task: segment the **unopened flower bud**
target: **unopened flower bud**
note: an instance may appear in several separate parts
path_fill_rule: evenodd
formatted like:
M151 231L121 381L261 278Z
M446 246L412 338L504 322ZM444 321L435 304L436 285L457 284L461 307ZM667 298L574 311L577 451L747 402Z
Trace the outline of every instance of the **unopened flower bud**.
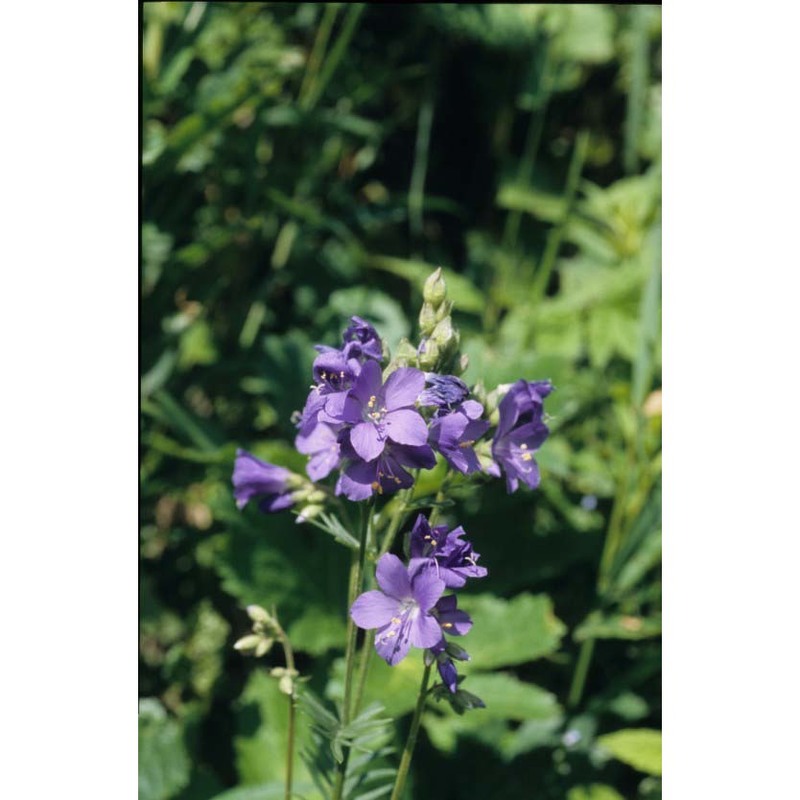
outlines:
M452 311L453 305L452 301L446 300L439 307L436 311L435 319L438 322L442 320L446 317L450 315Z
M420 368L424 370L434 371L438 363L440 355L440 349L437 343L432 339L422 339L418 353L418 357Z
M248 615L253 622L267 624L272 623L272 618L266 610L259 606L254 604L252 605L248 605L246 609Z
M446 653L451 657L461 661L469 661L471 657L466 650L459 645L449 640L446 645Z
M296 524L302 524L316 517L324 511L324 505L312 504L304 507L296 518Z
M250 634L239 639L234 645L234 649L245 654L249 654L254 653L262 641L262 637L254 634Z
M283 693L289 696L292 696L294 691L294 681L291 675L287 674L280 678L279 683L279 690Z
M469 356L465 353L461 354L454 368L454 374L459 375L463 374L467 371L469 364Z
M261 657L267 654L272 647L274 643L274 639L269 637L263 637L260 641L256 647L254 654L257 657Z
M424 302L421 308L419 316L419 323L421 334L424 336L430 336L434 329L437 322L436 310L430 303Z
M293 472L290 472L287 477L286 484L289 489L297 489L308 486L308 480L303 476Z
M424 285L423 292L423 299L437 308L445 299L447 291L445 282L442 276L442 269L437 267L436 271L429 276Z
M396 351L395 360L399 366L416 366L417 362L417 350L405 336L400 341Z
M452 323L451 317L448 316L438 322L430 338L437 343L441 350L449 346L455 334Z

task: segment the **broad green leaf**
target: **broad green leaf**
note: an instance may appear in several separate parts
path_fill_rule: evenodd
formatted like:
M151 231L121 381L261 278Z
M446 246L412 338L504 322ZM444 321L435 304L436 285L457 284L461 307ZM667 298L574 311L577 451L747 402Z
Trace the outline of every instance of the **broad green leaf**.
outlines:
M599 737L597 743L601 749L606 751L618 760L640 771L653 775L660 776L662 772L662 735L661 731L649 729L625 729Z
M473 627L460 643L468 650L472 659L464 665L464 671L471 672L524 663L556 651L566 630L565 625L553 614L552 601L545 595L532 595L525 592L507 601L489 594L465 596L458 603L473 619Z
M139 727L139 800L167 800L188 784L190 775L190 763L179 722L168 717L160 703L154 699L140 700Z
M554 695L534 684L526 683L509 674L502 673L484 674L471 673L464 688L478 696L485 702L489 715L509 720L524 722L533 719L551 719L561 715L561 709ZM484 709L469 713L480 714Z
M429 703L429 710L423 718L423 724L436 747L444 752L454 752L460 736L476 738L497 751L506 761L541 745L554 743L554 737L563 720L563 711L552 694L535 685L525 683L510 675L500 674L472 674L464 683L464 688L480 697L486 704L486 708L469 711L462 716L455 714L443 701ZM509 725L510 721L523 723L515 730Z
M290 642L295 650L302 651L318 656L331 649L344 648L346 635L346 625L342 617L331 613L319 607L311 607L304 614L289 627L288 634Z
M420 651L412 649L409 655L393 668L373 653L361 708L365 708L376 701L385 707L385 716L398 717L411 711L415 707L423 672L423 665ZM326 696L330 699L340 702L343 696L344 676L344 659L339 659L335 662L331 671L331 677L326 690Z
M283 780L258 785L235 788L214 796L211 800L285 800L285 784ZM293 796L303 797L307 800L316 800L319 796L311 782L306 781L300 782L293 780Z
M234 738L237 770L242 784L257 784L284 780L286 771L287 731L289 708L289 697L280 691L278 681L261 668L252 673L237 705L237 734ZM310 778L298 755L311 741L308 718L296 711L295 718L296 735L295 746L295 773L298 781L306 781Z

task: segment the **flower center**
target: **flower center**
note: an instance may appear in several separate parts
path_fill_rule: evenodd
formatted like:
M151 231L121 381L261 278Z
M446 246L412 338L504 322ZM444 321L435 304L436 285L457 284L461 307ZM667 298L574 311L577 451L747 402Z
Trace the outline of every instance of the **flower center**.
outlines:
M385 406L378 407L377 395L371 395L367 404L366 415L366 421L371 421L376 425L382 422L388 412L388 408Z

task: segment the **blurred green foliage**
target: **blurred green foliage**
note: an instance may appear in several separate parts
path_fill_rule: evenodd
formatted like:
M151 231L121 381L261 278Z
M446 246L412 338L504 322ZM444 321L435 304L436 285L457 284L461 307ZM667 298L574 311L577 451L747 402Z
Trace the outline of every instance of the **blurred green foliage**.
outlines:
M425 714L409 797L426 798L536 798L605 800L660 797L660 373L660 8L647 6L571 5L351 5L194 3L144 3L142 34L141 405L140 800L258 800L282 796L285 704L262 668L231 649L248 628L245 604L277 605L314 692L332 699L341 691L347 559L344 549L288 516L235 510L229 479L236 446L301 471L305 460L293 450L291 414L305 401L316 341L335 345L351 313L369 318L392 346L414 332L423 279L436 266L443 266L471 366L464 378L490 387L521 378L551 378L558 389L548 400L553 434L540 453L542 488L509 496L499 480L462 496L448 514L467 528L490 574L462 603L475 617L466 687L483 697L488 708L459 717L435 703ZM422 665L409 658L392 671L375 658L365 696L402 715L412 707ZM297 793L316 797L306 767L298 762ZM300 741L308 741L309 721L300 714Z

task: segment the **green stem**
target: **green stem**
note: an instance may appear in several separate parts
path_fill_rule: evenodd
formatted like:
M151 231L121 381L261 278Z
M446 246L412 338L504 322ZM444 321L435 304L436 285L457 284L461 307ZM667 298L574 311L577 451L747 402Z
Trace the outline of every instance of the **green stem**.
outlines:
M384 537L380 551L378 554L378 560L391 549L395 538L405 518L407 505L412 493L413 489L408 489L398 494L399 504L397 509L394 514Z
M580 651L578 660L569 692L567 704L571 708L576 707L580 702L587 676L593 652L595 640L590 638L583 642Z
M351 719L351 699L357 635L357 629L350 615L349 610L362 588L367 542L371 535L371 528L374 514L373 501L363 505L365 517L362 521L358 555L354 557L351 568L348 603L347 643L346 647L344 692L341 715L341 722L343 727L348 725ZM338 767L332 800L340 800L343 792L349 754L349 749Z
M650 9L645 5L634 5L631 9L631 31L632 45L629 62L630 86L624 126L624 140L623 165L627 176L638 172L638 150L645 108L649 74L649 54L648 27Z
M527 187L531 180L537 152L540 144L543 131L547 105L552 89L554 70L550 58L550 39L548 38L544 51L541 79L535 97L527 132L525 144L518 174L518 180L521 185ZM520 209L514 209L507 216L503 234L502 243L503 249L514 250L516 246L522 213Z
M415 746L423 709L427 696L427 687L431 669L431 665L426 665L424 671L416 707L396 778L394 788L390 800L399 800L403 791L409 770Z
M360 710L372 656L374 649L373 638L370 631L365 632L360 661L358 680L354 703L354 716L358 714Z
M325 8L312 50L307 63L307 67L299 93L299 105L303 108L308 108L308 98L314 86L322 59L338 10L338 4L332 3Z
M577 137L573 154L569 167L565 192L565 208L562 218L556 227L551 230L547 240L546 247L533 282L531 294L534 306L544 297L551 274L553 270L561 243L575 203L578 185L588 149L589 136L587 131L581 131Z
M289 708L287 730L287 744L285 790L285 800L291 800L292 794L295 729L296 697L293 681L292 694L288 696ZM283 650L287 669L292 673L296 672L293 650L288 637L282 627L278 623L277 631Z
M317 80L304 97L303 108L308 111L314 106L322 95L328 83L344 55L354 33L360 17L364 10L364 4L349 4L341 31L337 39L333 45L327 57Z
M434 73L431 71L425 96L420 106L414 160L409 190L408 203L409 224L412 241L419 243L423 233L423 221L424 187L428 163L428 157L434 108Z

